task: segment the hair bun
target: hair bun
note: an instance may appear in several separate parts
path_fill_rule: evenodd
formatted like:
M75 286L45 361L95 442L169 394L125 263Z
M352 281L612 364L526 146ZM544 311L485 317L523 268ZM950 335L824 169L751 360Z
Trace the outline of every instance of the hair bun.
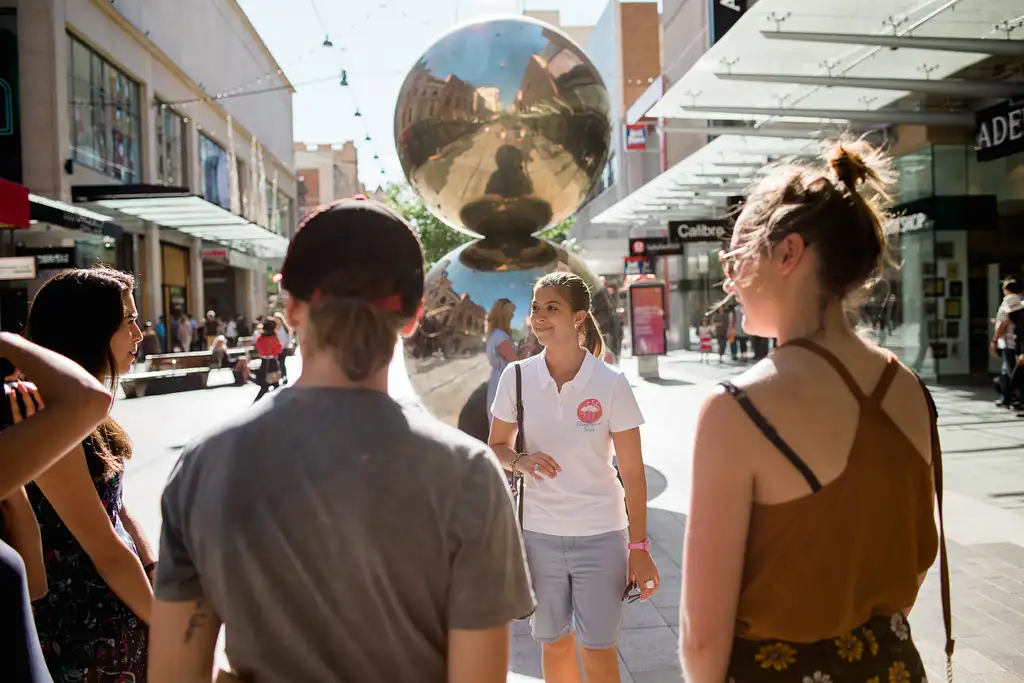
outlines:
M867 179L871 171L861 154L855 149L851 149L851 145L840 143L835 146L827 156L827 162L838 180L844 184L850 192L856 192L859 185Z

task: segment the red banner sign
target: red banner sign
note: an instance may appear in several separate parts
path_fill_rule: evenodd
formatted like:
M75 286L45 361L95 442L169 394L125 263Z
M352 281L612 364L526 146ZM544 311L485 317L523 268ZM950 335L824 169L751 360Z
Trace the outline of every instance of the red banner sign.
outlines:
M631 286L629 290L631 314L630 318L632 339L632 353L636 356L662 355L666 353L666 335L663 299L664 286L659 283L640 286Z
M30 211L29 192L27 187L0 178L0 228L28 228L30 224Z

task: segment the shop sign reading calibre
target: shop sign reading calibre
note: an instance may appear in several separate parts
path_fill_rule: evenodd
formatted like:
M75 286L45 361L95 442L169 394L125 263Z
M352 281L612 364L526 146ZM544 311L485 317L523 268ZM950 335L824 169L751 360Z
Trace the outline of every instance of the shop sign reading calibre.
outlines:
M672 242L683 243L706 242L721 242L728 238L729 233L727 221L715 219L703 221L669 221L669 238Z

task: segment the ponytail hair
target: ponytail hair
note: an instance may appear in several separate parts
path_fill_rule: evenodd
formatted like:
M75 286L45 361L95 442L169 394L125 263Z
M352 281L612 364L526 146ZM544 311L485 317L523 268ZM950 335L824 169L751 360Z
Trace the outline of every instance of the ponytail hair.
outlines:
M605 346L600 327L595 318L592 311L589 311L581 327L580 336L581 346L585 348L598 359L603 359L605 351Z
M556 288L560 291L574 313L580 311L585 311L587 315L579 329L579 342L581 347L585 348L597 358L602 359L605 352L605 346L602 333L591 309L591 294L589 288L583 279L570 272L559 271L547 275L541 278L534 287L535 291L542 288L549 287Z

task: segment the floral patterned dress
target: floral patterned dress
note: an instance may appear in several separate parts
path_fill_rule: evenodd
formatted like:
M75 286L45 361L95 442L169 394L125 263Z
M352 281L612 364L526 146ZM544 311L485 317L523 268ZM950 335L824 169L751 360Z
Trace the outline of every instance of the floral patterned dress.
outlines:
M27 490L41 530L49 593L33 604L37 629L45 660L55 683L142 683L146 682L147 627L114 593L100 575L91 560L38 488L30 483ZM122 506L122 484L120 475L105 479L102 460L94 453L91 436L83 442L87 463L101 501L118 535L134 551L134 542L118 516Z
M887 617L875 617L856 629L837 638L803 644L774 641L735 640L730 662L728 683L927 683L924 666L910 636L910 625L901 613Z

